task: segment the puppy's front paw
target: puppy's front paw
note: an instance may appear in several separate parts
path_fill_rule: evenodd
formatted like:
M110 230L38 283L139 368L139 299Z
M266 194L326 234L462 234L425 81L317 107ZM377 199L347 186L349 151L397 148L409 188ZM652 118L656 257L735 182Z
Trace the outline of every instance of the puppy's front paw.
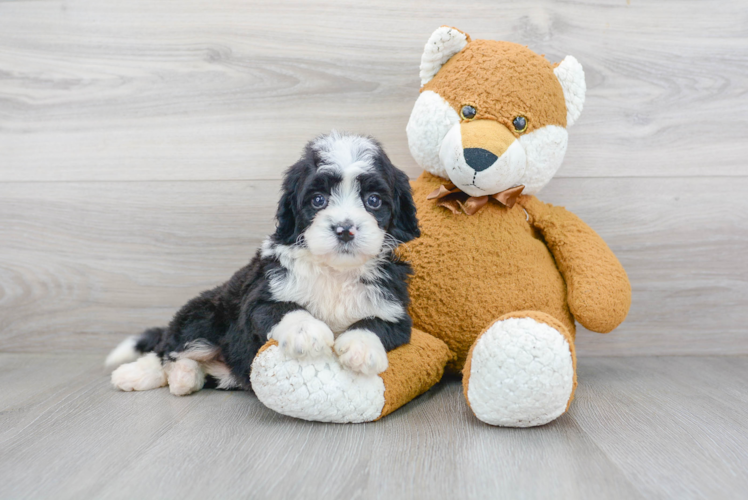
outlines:
M335 342L334 348L339 357L339 362L346 367L353 371L361 373L369 376L378 374L386 370L388 366L388 361L387 354L379 338L373 332L363 329L355 329L346 332L339 336Z
M330 328L323 322L315 318L305 310L298 310L286 314L283 318L268 334L268 338L276 340L288 357L298 358L309 356L319 356L323 354L330 354L334 341L334 335Z

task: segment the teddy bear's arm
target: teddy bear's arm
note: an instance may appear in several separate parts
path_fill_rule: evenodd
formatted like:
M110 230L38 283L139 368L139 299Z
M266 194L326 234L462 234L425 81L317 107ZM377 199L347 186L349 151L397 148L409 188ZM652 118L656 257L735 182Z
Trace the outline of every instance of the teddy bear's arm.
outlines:
M570 310L577 321L590 330L602 333L606 333L614 329L626 318L631 302L631 288L626 272L612 251L598 234L578 217L562 207L557 207L541 202L532 196L524 196L518 201L526 210L534 227L540 231L553 255L567 285L567 298Z

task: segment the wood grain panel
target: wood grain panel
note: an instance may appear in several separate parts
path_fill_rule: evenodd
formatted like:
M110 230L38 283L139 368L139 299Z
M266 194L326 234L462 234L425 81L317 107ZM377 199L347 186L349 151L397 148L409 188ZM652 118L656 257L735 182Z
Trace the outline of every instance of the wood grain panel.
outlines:
M332 128L370 133L381 139L396 163L415 176L419 171L408 152L404 128L417 93L419 55L430 33L442 23L460 27L477 38L497 38L522 43L556 61L573 53L585 66L589 90L586 111L572 130L568 157L559 177L745 176L748 128L748 61L746 1L720 3L677 0L662 2L535 2L531 5L506 1L356 2L267 0L214 2L206 0L191 1L125 1L0 1L0 180L88 180L275 179L295 158L306 140Z
M0 350L42 352L52 349L104 352L124 335L167 322L176 309L194 295L223 281L250 258L264 236L273 230L272 219L279 188L277 181L0 183ZM544 200L569 207L603 236L620 258L633 283L633 307L624 325L608 336L579 331L579 354L747 354L748 346L748 261L743 257L748 240L748 178L664 178L634 179L556 179L542 194Z
M29 398L7 400L7 391L0 396L0 468L4 476L0 497L7 498L315 498L367 499L536 498L605 499L674 498L741 498L748 487L748 396L743 382L748 374L748 357L579 358L580 384L569 413L544 427L507 430L482 424L469 412L458 379L450 378L380 422L355 425L318 424L284 417L264 407L251 393L206 390L178 399L165 389L136 393L115 392L95 355L58 356L0 353L0 381L13 380Z

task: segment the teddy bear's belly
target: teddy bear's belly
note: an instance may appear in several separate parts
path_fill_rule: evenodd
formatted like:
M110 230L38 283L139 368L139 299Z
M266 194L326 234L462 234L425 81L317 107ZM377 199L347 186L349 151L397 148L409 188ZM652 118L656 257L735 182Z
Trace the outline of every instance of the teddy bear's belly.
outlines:
M541 238L537 236L527 221L524 210L518 205L510 210L492 203L474 216L445 214L445 209L426 202L418 210L422 237L407 244L405 256L412 264L415 272L410 287L412 302L410 313L416 327L443 340L458 357L448 368L460 371L474 339L497 319L506 313L525 310L543 311L557 318L574 334L574 323L566 301L566 286L550 252Z

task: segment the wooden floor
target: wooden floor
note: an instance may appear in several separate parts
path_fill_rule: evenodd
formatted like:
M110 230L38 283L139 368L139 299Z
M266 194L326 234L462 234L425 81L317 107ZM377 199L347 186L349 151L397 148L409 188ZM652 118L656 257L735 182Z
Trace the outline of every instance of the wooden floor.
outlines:
M380 422L354 425L317 424L284 417L267 409L250 393L208 390L183 398L171 396L166 388L137 394L114 391L101 367L101 357L31 354L0 354L0 498L199 498L360 499L547 498L623 499L650 498L745 498L748 488L748 357L670 357L582 358L579 362L580 386L570 412L547 426L531 429L505 429L486 426L473 417L462 398L460 380L450 379Z

